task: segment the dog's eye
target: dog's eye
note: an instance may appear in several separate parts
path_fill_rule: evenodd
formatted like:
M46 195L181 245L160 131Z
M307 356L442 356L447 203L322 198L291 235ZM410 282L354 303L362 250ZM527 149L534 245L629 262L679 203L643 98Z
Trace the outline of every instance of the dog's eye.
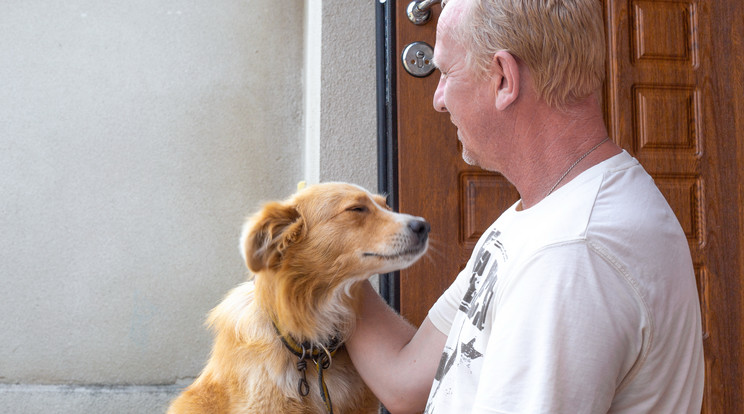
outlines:
M358 206L353 206L346 209L346 211L358 213L364 213L368 212L368 208L366 206L362 205L356 205Z

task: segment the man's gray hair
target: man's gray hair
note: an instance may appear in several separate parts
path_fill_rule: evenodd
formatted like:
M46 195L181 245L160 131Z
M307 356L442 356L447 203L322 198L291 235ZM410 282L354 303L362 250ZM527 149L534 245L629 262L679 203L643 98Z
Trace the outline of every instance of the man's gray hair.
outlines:
M537 93L549 104L556 107L563 107L586 97L599 90L604 80L606 52L602 0L456 0L467 2L461 19L452 36L466 48L468 59L468 66L477 75L481 76L486 73L496 52L506 50L527 66L532 76Z

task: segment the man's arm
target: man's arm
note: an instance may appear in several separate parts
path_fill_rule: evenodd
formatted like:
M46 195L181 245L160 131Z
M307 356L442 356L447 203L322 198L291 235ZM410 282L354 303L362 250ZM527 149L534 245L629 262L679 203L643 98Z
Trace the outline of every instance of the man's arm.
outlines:
M365 282L362 308L355 332L347 342L346 346L354 364L364 380L389 411L396 413L418 412L424 409L446 340L446 335L439 331L427 318L418 330L390 308L374 290L369 282Z

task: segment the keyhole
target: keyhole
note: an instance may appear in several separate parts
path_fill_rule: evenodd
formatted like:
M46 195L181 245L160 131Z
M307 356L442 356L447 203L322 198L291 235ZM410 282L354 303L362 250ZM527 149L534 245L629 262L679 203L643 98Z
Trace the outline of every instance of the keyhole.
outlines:
M419 68L423 68L425 60L424 61L425 53L422 51L417 51L416 53L417 63L416 61L416 66Z

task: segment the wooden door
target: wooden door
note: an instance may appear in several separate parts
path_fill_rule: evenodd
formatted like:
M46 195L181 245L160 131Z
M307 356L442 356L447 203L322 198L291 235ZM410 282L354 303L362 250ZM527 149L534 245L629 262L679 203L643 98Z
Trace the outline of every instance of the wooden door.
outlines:
M697 276L703 315L704 342L706 355L706 385L703 412L710 414L744 413L744 86L744 12L739 0L605 0L608 56L604 104L607 125L613 140L640 160L671 204L688 237ZM399 276L399 305L401 313L415 324L421 323L430 307L465 264L481 232L519 196L502 176L472 167L462 162L455 130L447 115L433 111L432 100L439 73L423 78L412 77L403 70L399 60L391 66L394 91L393 114L397 153L396 205L401 211L426 217L432 225L430 254ZM388 2L393 30L394 56L399 57L404 47L415 40L434 45L436 19L442 9L435 4L431 22L417 27L406 18L407 1Z

